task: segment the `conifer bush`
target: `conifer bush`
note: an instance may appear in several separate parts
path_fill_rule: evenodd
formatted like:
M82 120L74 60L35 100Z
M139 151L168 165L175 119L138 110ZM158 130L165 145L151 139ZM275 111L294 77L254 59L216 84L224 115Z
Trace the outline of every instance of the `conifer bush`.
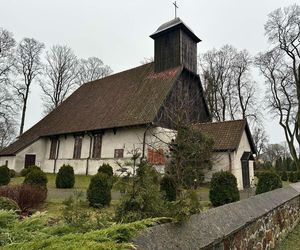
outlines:
M87 191L87 198L89 202L89 205L93 207L98 207L107 206L110 204L111 200L111 187L112 189L111 181L110 177L106 174L102 173L98 173L92 177Z
M59 170L59 171L56 177L56 188L73 188L75 183L75 179L74 170L70 165L63 165Z
M98 173L102 173L106 174L110 177L113 177L113 168L108 164L105 163L101 165L98 170Z
M280 178L276 173L272 172L265 172L261 173L258 181L256 190L256 194L259 194L271 191L275 189L283 187L282 186L282 182Z
M229 172L222 171L220 172L214 173L211 180L211 185L209 194L210 200L213 206L219 206L237 201L240 199L239 190L238 190L236 177L231 173Z
M14 178L16 175L16 171L12 169L9 169L9 172L10 178Z
M9 184L10 180L10 176L9 169L8 167L4 165L5 166L0 166L0 186Z
M32 185L41 186L46 188L48 180L46 175L43 171L36 169L34 169L30 171L26 176L23 183Z
M33 165L34 166L30 166L21 170L20 174L22 175L20 176L26 177L26 176L30 171L35 170L41 170L41 168L37 166Z
M175 180L171 176L167 175L166 175L161 179L160 186L160 190L164 192L165 193L164 198L168 201L175 201L176 199L176 189L177 191Z
M297 172L293 172L293 171L289 173L289 181L293 183L296 183L298 180L298 176Z
M20 211L20 209L17 203L13 200L6 197L0 197L0 210L7 210Z
M286 171L283 171L281 175L281 180L283 181L287 181L288 179L288 175Z

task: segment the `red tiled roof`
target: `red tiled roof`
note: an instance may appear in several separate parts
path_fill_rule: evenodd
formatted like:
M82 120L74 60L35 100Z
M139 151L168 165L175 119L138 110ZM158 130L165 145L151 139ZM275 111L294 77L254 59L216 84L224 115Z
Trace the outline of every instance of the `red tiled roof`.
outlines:
M214 151L233 151L237 149L242 137L243 131L246 131L247 136L251 147L252 153L256 152L255 146L253 142L252 136L248 125L246 120L245 119L241 120L237 120L220 122L200 123L194 124L194 127L200 130L204 134L210 136L214 141Z
M181 66L158 73L154 73L154 63L150 63L85 84L79 88L70 96L57 108L43 119L27 131L15 142L0 152L0 155L13 155L35 141L40 137L61 134L96 130L109 128L129 126L146 124L153 121L159 109L182 70Z

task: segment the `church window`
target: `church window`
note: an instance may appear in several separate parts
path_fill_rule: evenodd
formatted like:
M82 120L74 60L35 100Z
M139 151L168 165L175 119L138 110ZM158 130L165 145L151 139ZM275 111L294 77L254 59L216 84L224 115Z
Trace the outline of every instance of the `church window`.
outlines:
M123 158L124 156L124 149L115 149L114 154L114 158Z
M76 136L75 139L74 147L73 158L76 159L80 159L81 157L82 140L82 136Z
M157 165L161 165L165 164L165 158L164 154L163 149L156 149L148 148L148 156L147 154L148 162L151 164Z
M93 149L92 158L97 159L101 158L101 154L102 142L102 134L95 134L93 137Z
M49 159L55 159L56 156L57 146L58 139L57 138L53 138L51 139L50 154Z

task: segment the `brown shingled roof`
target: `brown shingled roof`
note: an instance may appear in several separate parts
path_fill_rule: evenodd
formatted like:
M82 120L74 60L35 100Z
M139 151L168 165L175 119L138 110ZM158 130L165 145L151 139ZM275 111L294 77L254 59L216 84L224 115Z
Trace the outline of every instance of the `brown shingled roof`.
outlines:
M255 153L256 151L255 147L249 127L246 120L245 119L241 120L238 120L219 122L202 123L194 124L194 127L200 130L204 134L210 136L214 141L214 151L233 151L237 149L239 145L244 129L245 130L251 147L252 153Z
M154 119L159 109L182 70L181 66L158 73L154 73L154 63L150 63L85 84L80 87L57 108L43 119L26 132L15 142L0 152L0 156L7 155L13 155L35 141L40 137L61 134L95 130L109 128L121 127L146 124L151 123Z

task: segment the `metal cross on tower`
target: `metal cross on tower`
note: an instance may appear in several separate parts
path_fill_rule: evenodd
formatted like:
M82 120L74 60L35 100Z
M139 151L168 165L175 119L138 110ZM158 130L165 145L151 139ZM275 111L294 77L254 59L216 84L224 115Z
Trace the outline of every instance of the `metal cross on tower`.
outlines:
M173 4L175 8L175 18L177 18L177 9L179 8L176 1L173 3Z

